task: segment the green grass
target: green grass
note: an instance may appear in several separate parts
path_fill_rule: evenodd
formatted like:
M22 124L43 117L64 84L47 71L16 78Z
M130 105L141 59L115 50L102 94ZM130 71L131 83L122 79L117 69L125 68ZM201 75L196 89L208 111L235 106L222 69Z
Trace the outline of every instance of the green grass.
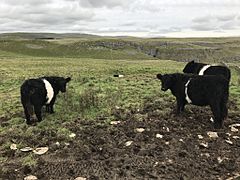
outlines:
M32 154L30 155L29 155L23 158L22 161L22 165L25 166L30 166L28 167L36 166L37 162L33 156Z

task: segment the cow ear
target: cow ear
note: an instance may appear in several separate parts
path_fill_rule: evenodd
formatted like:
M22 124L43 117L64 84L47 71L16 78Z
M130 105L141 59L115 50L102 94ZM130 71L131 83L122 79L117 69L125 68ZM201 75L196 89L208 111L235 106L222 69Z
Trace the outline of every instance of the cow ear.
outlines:
M191 63L195 63L193 59L192 61L189 62Z
M68 77L65 79L66 81L67 82L71 81L71 77Z
M161 74L157 74L157 78L161 80L162 79L162 75Z

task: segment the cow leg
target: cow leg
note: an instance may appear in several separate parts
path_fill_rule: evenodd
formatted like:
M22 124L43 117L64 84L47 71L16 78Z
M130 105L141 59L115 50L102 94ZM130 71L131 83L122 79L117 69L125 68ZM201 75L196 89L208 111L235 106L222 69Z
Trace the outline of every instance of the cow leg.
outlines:
M27 103L23 105L24 109L25 116L26 118L26 122L29 126L30 125L33 123L34 119L33 118L34 114L33 105L29 103Z
M24 115L25 113L26 122L27 124L31 124L31 118L30 120L31 117L26 106L24 106Z
M183 101L177 98L177 112L175 113L180 114L184 109L184 107L185 105Z
M221 117L221 111L219 103L215 103L211 105L210 106L213 113L214 119L214 128L217 129L222 128L223 119Z
M53 104L51 105L50 106L50 114L53 114L54 112Z
M49 113L50 112L50 108L48 104L46 106L46 112Z
M42 121L42 117L41 112L42 106L40 105L35 105L34 108L36 116L39 122Z
M226 104L224 104L222 108L222 116L224 120L228 115L228 109Z
M180 110L181 110L182 113L185 109L185 107L186 103L184 101L183 103Z
M221 104L221 117L223 122L224 120L225 119L226 119L228 114L228 110L227 105L225 101L222 101Z
M57 97L53 97L52 101L50 102L49 106L50 110L49 108L49 113L52 114L54 113L54 108L53 108L56 98Z

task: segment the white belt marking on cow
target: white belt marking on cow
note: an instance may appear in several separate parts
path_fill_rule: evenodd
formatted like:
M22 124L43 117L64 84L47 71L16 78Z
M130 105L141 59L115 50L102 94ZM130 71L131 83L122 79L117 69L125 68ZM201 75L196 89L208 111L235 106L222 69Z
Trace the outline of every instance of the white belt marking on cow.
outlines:
M51 101L54 95L54 92L51 84L45 79L43 79L43 83L44 82L47 93L47 97L46 95L47 100L46 104L49 104Z
M212 66L210 65L206 65L202 67L199 73L199 75L204 75L204 72L210 67Z
M185 98L188 103L192 103L191 99L189 97L187 91L188 87L188 83L189 84L191 79L189 79L187 83L185 85L185 93L186 97Z

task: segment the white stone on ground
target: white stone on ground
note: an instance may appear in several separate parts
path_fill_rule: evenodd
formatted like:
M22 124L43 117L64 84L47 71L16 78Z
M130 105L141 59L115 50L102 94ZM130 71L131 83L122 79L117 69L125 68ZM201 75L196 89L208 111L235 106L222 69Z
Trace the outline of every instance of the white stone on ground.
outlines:
M136 131L140 133L144 132L146 130L143 128L136 128Z
M33 150L33 152L34 154L41 155L46 153L49 149L48 147L40 147Z
M125 146L129 146L134 142L132 141L127 141L125 144Z
M218 138L218 136L217 132L213 132L209 131L208 133L207 131L207 135L211 138Z

